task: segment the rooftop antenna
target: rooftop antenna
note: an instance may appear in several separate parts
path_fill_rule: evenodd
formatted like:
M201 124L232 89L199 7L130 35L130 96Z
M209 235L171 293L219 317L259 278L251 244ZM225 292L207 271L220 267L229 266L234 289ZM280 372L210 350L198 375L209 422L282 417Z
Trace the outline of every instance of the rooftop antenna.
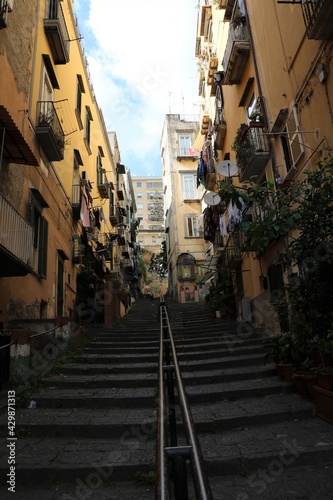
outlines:
M171 114L171 99L170 98L173 93L174 92L170 92L169 90L169 114Z

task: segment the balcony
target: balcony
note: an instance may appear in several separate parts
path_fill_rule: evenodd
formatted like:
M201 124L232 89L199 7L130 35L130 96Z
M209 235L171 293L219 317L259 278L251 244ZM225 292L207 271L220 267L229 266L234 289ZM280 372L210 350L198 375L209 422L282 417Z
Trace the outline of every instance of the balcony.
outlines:
M240 83L243 71L249 56L250 50L250 43L248 31L246 25L240 24L234 27L234 25L230 23L229 33L222 64L225 72L223 84L236 84Z
M205 115L202 117L201 126L201 133L202 135L206 135L208 131L210 122L210 118L209 115Z
M65 64L69 62L69 55L70 39L66 24L61 1L59 0L47 0L46 18L44 20L44 30L50 46L55 64Z
M256 126L244 126L237 142L236 139L233 148L235 150L237 163L239 168L239 178L240 182L250 182L261 176L270 158L266 136L262 127Z
M97 245L97 253L104 256L106 260L110 260L112 256L112 247L111 238L109 234L107 233L99 233Z
M31 271L31 267L33 260L33 229L15 209L0 195L0 277L11 276L23 276L27 274Z
M110 196L110 192L111 184L106 175L103 171L99 170L97 172L97 188L99 192L101 198L103 198L108 199Z
M187 148L179 148L177 151L177 160L181 160L183 158L189 158L196 159L198 156L197 152L191 147Z
M238 228L228 239L226 249L226 256L228 268L231 270L237 270L241 266L242 260L242 248L244 243L244 239L242 231Z
M208 73L207 80L207 84L211 86L214 80L214 74L216 73L218 65L218 58L216 57L211 57L211 59L209 61Z
M307 35L309 39L324 40L331 40L333 37L333 5L332 0L316 0L316 2L309 2L302 4L302 9Z
M82 259L84 258L86 250L86 247L82 240L80 236L75 234L72 239L72 262L78 264L82 263Z
M81 193L82 187L81 189L81 184L74 184L72 187L72 199L71 203L74 216L79 218L80 217L81 199Z
M39 101L37 104L37 125L35 129L38 140L46 155L49 161L60 161L64 159L64 133L58 116L56 110L52 101Z
M115 206L110 204L110 208L109 219L112 225L113 226L117 226L119 223L119 218L118 213L115 207L113 207Z
M226 122L222 122L217 124L214 126L215 136L214 144L217 150L221 150L223 149L226 132L227 129Z

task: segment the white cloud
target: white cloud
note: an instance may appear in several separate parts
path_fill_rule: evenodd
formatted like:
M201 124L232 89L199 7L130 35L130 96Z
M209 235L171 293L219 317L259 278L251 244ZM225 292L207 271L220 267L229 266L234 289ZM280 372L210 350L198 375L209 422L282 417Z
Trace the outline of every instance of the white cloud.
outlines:
M79 27L84 36L84 47L88 55L89 67L96 96L103 113L108 129L116 131L122 155L122 160L130 169L133 175L148 175L147 166L150 170L149 174L161 175L159 148L164 118L168 112L191 114L198 112L197 79L194 51L197 17L197 0L80 0L75 9L79 18ZM85 40L90 41L87 46Z

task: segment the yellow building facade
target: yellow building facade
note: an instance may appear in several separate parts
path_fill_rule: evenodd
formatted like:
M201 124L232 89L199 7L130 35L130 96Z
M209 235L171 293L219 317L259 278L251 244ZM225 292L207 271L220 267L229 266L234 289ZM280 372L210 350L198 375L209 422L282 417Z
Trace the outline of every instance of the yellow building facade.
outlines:
M131 200L126 195L126 169L114 155L101 111L96 100L87 62L73 10L73 0L47 0L40 2L15 2L12 8L8 8L0 30L0 78L1 194L0 222L1 226L0 323L4 327L18 320L35 320L50 319L62 316L85 322L104 322L107 309L108 322L113 322L126 311L130 304L130 288L126 280L129 268L134 269L132 242L136 232L130 230L135 215Z
M201 300L199 284L204 273L204 265L205 259L204 244L200 231L201 201L203 193L203 187L197 184L197 176L198 154L194 147L194 142L198 132L198 122L192 117L170 114L165 117L161 140L162 173L164 189L164 199L166 246L168 266L168 288L169 294L180 302L197 301Z
M314 168L318 161L324 158L326 149L332 146L332 85L330 85L333 11L330 2L295 2L268 0L264 2L243 0L222 0L218 2L200 2L196 43L196 55L199 72L199 94L202 99L200 130L196 143L201 150L208 142L214 151L216 181L207 187L209 192L219 192L220 182L246 188L252 184L274 186L277 191L304 177L305 170ZM285 243L282 238L268 245L262 253L255 249L245 250L243 229L251 216L251 210L246 206L238 213L232 205L223 207L225 229L216 228L215 235L205 245L216 258L215 280L221 268L227 268L231 276L237 305L237 315L240 320L249 319L272 329L276 326L270 301L277 288L289 279L274 262Z

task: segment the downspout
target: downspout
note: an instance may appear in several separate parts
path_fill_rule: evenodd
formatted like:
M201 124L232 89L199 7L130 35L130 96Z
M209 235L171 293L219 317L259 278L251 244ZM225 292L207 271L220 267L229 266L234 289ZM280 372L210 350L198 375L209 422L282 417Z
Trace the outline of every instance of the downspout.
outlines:
M28 113L28 117L31 123L31 110L33 95L33 91L35 79L36 63L36 56L38 44L39 27L40 5L40 0L37 0L36 19L35 23L36 29L35 37L34 42L33 57L32 64L30 89L29 98Z
M1 143L0 158L0 171L1 173L2 163L4 148L5 137L6 129L4 125L2 139Z

